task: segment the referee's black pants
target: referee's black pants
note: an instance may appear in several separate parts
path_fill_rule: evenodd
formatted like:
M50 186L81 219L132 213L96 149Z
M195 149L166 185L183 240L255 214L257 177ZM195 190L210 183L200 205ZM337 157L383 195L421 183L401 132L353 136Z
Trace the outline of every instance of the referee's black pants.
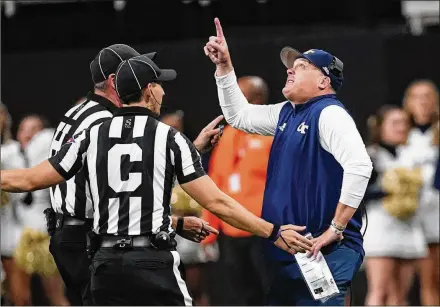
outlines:
M120 250L109 247L100 247L96 253L92 261L90 268L92 273L91 282L91 291L95 304L103 306L108 305L115 305L124 306L131 305L156 306L161 305L176 306L193 305L193 301L190 295L184 279L184 269L177 251L158 250L151 247L134 247L130 250Z
M89 266L91 262L87 255L86 247L87 243L86 233L90 230L90 224L82 225L63 225L57 228L51 238L50 243L50 251L54 259L58 269L66 287L66 295L72 306L93 305L93 301L90 291L90 275Z

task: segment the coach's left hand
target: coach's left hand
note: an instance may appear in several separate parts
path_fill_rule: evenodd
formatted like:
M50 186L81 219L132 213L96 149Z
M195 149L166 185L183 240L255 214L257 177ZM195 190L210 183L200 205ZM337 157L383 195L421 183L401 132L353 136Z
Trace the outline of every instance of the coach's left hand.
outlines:
M337 234L330 228L320 236L316 238L312 239L313 245L310 252L307 253L309 257L313 255L314 259L318 254L321 249L322 248L336 241L340 241L344 238L342 234Z
M223 115L220 115L210 123L201 131L199 135L193 143L194 145L200 153L205 153L211 150L215 146L217 145L220 139L222 131L221 128L215 128L223 119Z

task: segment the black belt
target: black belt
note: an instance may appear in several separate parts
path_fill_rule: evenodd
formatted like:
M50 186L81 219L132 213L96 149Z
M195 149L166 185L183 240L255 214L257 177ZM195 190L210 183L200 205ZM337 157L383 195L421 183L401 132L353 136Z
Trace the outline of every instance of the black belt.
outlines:
M70 216L57 213L56 216L57 224L57 228L63 226L61 225L76 226L86 225L86 224L91 226L93 223L93 219L81 219Z
M150 238L146 236L101 236L100 239L100 247L113 247L117 248L140 247L147 247L152 246L152 244Z

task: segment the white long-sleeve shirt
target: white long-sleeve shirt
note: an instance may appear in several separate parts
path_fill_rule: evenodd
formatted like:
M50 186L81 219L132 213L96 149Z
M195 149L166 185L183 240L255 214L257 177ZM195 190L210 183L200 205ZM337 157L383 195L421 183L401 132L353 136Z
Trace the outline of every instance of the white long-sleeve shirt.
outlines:
M324 108L320 115L319 122L319 134L321 146L333 156L343 168L344 172L340 198L339 202L354 208L358 208L366 190L372 169L372 163L363 141L351 116L342 107L332 105ZM227 122L235 128L251 133L266 135L274 135L277 128L279 116L282 108L287 101L273 105L255 105L249 104L238 85L234 70L226 75L219 77L215 76L217 84L218 94L221 108Z

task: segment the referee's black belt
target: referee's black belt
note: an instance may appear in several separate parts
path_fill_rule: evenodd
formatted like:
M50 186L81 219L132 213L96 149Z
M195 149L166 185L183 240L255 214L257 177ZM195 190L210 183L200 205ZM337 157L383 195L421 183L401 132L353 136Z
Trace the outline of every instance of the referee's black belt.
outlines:
M100 247L117 247L121 248L134 247L147 247L152 246L151 239L147 236L100 236Z
M71 226L76 226L87 225L91 226L93 223L93 219L81 219L70 216L63 214L57 213L56 216L56 222L57 228L59 228L64 225Z

